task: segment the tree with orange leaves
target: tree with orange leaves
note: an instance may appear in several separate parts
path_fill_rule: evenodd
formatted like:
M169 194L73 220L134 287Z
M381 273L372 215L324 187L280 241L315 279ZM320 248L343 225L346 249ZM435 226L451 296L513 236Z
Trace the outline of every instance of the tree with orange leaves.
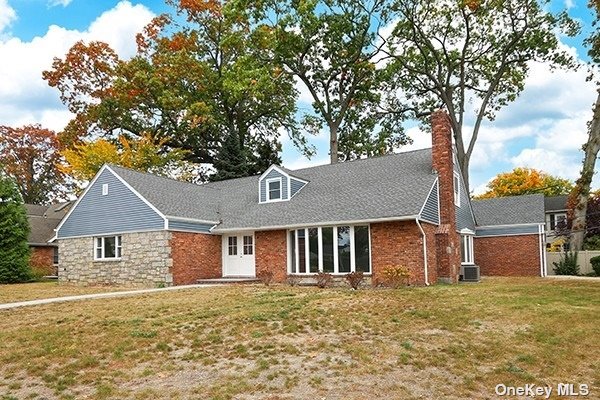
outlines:
M61 92L61 99L76 115L60 138L68 146L100 137L115 141L121 135L140 138L148 133L155 144L161 143L164 151L185 150L187 162L214 164L227 137L236 135L240 144L240 157L247 166L239 170L250 175L264 171L270 164L280 162L280 133L286 132L307 155L311 152L296 126L295 118L297 94L292 77L281 73L281 68L267 56L272 50L273 43L265 39L265 32L254 29L247 17L228 9L228 2L215 0L182 0L169 2L179 16L159 15L137 37L138 52L131 60L120 60L105 43L76 44L64 58L56 58L50 70L44 72L44 78Z
M539 170L531 168L516 168L510 172L500 173L487 185L488 191L483 194L475 197L478 199L513 196L540 193L549 196L566 195L572 190L573 185L569 180L553 176Z
M50 130L43 128L39 125L29 125L18 128L14 128L6 126L0 126L0 168L10 177L14 179L25 203L36 204L47 204L55 201L66 200L69 190L69 186L66 182L66 176L59 170L57 165L60 160L59 145L56 133Z

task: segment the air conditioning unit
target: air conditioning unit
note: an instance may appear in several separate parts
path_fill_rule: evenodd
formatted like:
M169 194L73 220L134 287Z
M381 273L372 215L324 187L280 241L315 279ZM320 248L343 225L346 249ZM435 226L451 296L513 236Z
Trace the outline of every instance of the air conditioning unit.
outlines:
M479 282L480 280L480 269L478 265L464 265L462 266L461 267L461 271L462 281L469 282Z

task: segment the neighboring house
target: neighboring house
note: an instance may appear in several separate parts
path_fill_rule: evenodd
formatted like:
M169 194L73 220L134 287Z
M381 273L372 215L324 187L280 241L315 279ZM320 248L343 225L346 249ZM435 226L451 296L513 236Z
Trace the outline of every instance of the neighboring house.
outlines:
M480 254L475 243L476 225L471 203L455 161L448 115L437 111L432 118L433 148L293 171L273 165L263 175L198 185L180 182L107 164L100 170L57 229L60 253L59 279L64 282L153 285L162 284L189 284L201 279L228 277L254 277L270 271L277 281L284 281L289 274L310 277L321 270L339 276L361 270L376 282L382 280L382 271L389 266L403 266L412 272L411 283L422 285L439 281L457 282L462 267L474 267ZM502 236L492 239L502 245Z
M555 251L560 251L564 246L566 242L566 237L559 231L566 229L567 215L568 210L567 206L568 198L568 195L546 197L544 202L546 227L547 237L546 235L547 249Z
M28 219L30 227L30 233L28 237L28 244L31 250L30 265L39 271L49 275L56 276L58 263L58 244L50 241L55 235L55 231L61 220L66 214L71 203L67 202L48 206L25 204Z
M472 201L473 208L477 222L475 244L477 263L480 267L482 275L519 276L546 276L544 198L543 194L534 194Z

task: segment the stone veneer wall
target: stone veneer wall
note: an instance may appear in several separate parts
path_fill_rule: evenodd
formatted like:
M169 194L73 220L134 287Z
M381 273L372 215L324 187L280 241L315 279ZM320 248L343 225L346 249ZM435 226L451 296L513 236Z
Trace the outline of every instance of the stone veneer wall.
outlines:
M122 259L117 261L94 261L94 237L65 239L59 240L59 281L64 282L82 284L108 284L142 286L156 286L160 284L172 285L173 279L170 271L173 261L171 257L169 242L171 238L171 233L166 231L157 231L155 232L146 232L122 234Z

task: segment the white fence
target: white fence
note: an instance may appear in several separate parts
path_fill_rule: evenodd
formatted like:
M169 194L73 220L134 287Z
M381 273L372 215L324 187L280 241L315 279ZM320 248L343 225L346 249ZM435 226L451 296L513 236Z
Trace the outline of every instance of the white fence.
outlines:
M580 275L585 275L593 272L591 264L589 260L593 257L600 256L600 251L579 251L577 261L578 259L579 269ZM553 262L558 262L563 252L547 252L547 271L548 275L555 275Z

